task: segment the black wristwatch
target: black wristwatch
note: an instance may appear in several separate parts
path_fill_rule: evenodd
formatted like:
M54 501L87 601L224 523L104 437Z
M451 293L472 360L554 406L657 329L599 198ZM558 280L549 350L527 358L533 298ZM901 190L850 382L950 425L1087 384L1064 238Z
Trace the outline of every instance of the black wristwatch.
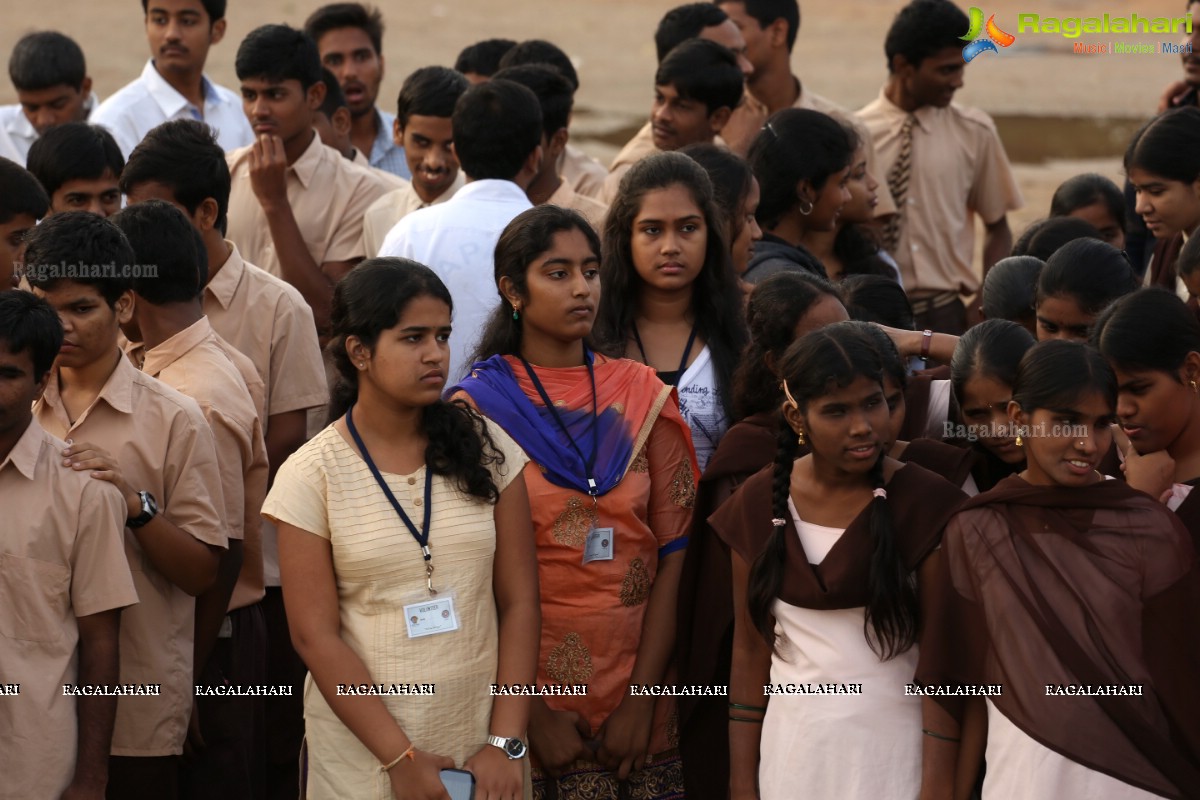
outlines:
M501 749L510 760L515 760L523 758L527 753L527 746L523 741L515 737L508 738L490 735L487 739L488 744L492 745Z
M137 529L143 527L153 519L158 513L158 505L153 495L146 491L139 491L138 495L141 501L141 512L138 516L127 519L126 524L130 529Z

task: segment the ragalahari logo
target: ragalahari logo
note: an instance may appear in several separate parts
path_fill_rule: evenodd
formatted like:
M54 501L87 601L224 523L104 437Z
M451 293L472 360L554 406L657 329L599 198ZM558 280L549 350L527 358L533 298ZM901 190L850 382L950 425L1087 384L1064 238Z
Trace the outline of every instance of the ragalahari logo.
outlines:
M986 27L984 23L984 13L979 7L971 7L969 11L970 26L967 34L959 38L969 42L962 50L964 61L968 63L981 54L987 51L998 52L997 46L1008 48L1015 40L1014 36L1003 31L996 25L994 14L987 18ZM981 38L980 34L985 31L987 35Z

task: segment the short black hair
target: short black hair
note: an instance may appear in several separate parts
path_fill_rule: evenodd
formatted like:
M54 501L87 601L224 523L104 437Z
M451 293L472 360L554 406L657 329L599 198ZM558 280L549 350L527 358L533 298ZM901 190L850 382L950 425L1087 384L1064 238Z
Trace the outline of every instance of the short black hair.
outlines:
M81 122L71 122L52 127L34 141L27 158L27 168L39 181L50 198L69 180L97 180L108 170L119 180L124 166L124 159L120 149L110 133L102 127Z
M797 0L713 0L720 5L736 2L743 4L746 14L757 21L760 26L764 28L780 18L784 19L788 26L786 38L788 52L791 53L800 27L800 9Z
M501 38L494 38L477 42L464 48L457 57L453 68L464 75L470 73L490 77L499 70L502 57L512 48L517 45L517 41Z
M235 70L239 80L261 78L274 82L298 79L304 91L320 81L322 69L318 50L314 41L303 32L286 25L268 24L257 28L250 32L240 44L235 58Z
M885 40L885 52L889 72L893 72L893 60L896 55L902 55L909 64L916 68L925 59L944 49L952 47L961 48L963 43L961 37L969 31L969 17L949 0L914 0L896 14Z
M133 289L141 299L155 306L191 301L199 297L207 276L207 255L195 229L185 215L174 206L161 200L152 200L122 209L110 219L125 235L139 264L153 266L153 274L139 274L133 278Z
M224 18L226 11L226 0L200 0L201 3L210 19L210 25L216 21ZM148 0L142 0L143 13L148 13Z
M549 41L536 39L521 42L507 51L500 60L499 69L530 64L544 64L557 69L571 84L573 91L578 91L580 83L577 72L571 60L563 50Z
M18 215L25 214L39 220L45 216L49 209L50 201L47 193L36 177L22 166L5 158L0 158L0 224L7 223Z
M65 84L79 91L86 76L86 64L83 52L74 39L55 31L28 33L18 41L11 52L8 64L9 77L14 87L19 91L37 91Z
M231 179L224 153L209 126L196 120L182 119L166 122L152 129L132 151L119 182L122 193L129 194L140 184L156 182L171 189L176 202L193 214L206 198L215 199L218 211L215 226L223 235L226 231Z
M378 55L382 55L382 39L384 28L381 11L375 8L356 3L335 3L320 7L311 14L304 23L304 31L314 42L318 42L323 35L333 30L344 28L357 28L366 33Z
M538 99L541 109L543 121L543 136L548 139L561 129L568 127L573 103L573 90L569 81L557 70L545 64L529 64L520 66L506 67L495 74L493 80L509 80L529 88Z
M672 50L684 41L699 37L703 29L721 24L729 19L728 15L718 6L710 2L696 2L674 8L667 12L660 21L655 33L655 40L657 59L660 64Z
M432 66L418 69L406 78L399 93L397 105L397 117L402 129L406 126L410 117L415 115L447 118L451 118L458 100L471 84L460 71L440 66Z
M517 176L525 162L541 143L542 120L541 107L535 94L524 86L510 81L490 81L469 88L458 100L452 118L452 127L455 151L462 169L472 180L491 179L511 180Z
M29 292L15 289L0 291L0 343L10 354L15 355L28 351L33 364L35 381L40 381L52 367L64 340L64 330L60 319L49 303Z
M92 213L79 211L52 215L28 233L24 261L24 276L31 286L48 292L64 281L95 287L111 308L123 293L133 288L131 276L136 260L133 250L122 231L108 219Z
M675 47L660 64L655 77L655 86L673 86L681 98L703 102L710 114L725 106L733 110L741 101L744 89L744 76L732 51L716 42L704 39L690 39Z
M338 109L347 106L344 94L336 78L329 69L322 67L322 81L326 87L325 96L318 110L328 118L331 119Z

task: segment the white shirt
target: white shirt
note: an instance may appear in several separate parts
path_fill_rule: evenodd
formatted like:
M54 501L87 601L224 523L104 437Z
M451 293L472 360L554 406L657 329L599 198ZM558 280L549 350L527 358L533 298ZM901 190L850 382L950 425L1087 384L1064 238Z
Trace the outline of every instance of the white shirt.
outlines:
M704 471L721 438L729 427L730 421L722 404L717 385L715 369L709 349L706 345L698 356L679 378L677 387L680 410L691 431L692 439L700 471Z
M23 111L22 106L18 104L0 106L0 156L7 158L23 166L27 163L28 153L33 143L40 136ZM89 115L94 112L99 102L94 92L89 94L84 103L84 111Z
M446 202L415 211L401 219L386 236L378 255L407 258L428 266L443 280L450 292L454 305L454 330L450 340L451 360L448 386L463 378L470 366L467 361L477 345L483 328L499 300L494 277L493 254L500 235L511 220L532 206L524 191L513 182L504 180L480 180L468 183Z
M128 84L101 104L91 116L90 121L103 126L112 133L126 159L149 131L164 122L177 119L192 119L206 122L214 131L218 144L227 152L251 144L254 139L252 130L243 112L240 95L203 77L204 109L198 109L168 83L155 69L153 60L148 60L139 78Z

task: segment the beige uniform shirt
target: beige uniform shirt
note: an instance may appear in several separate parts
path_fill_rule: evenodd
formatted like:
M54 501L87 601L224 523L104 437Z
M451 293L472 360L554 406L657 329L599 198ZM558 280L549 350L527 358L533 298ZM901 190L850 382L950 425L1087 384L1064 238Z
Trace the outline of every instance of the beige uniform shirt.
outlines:
M596 199L577 193L564 179L558 188L545 203L571 209L576 211L583 215L598 233L602 233L605 219L608 211L608 206Z
M217 547L227 547L227 530L222 518L221 477L211 430L195 401L137 369L123 356L93 403L72 424L59 394L59 374L53 371L43 396L34 404L34 415L46 430L59 438L94 443L116 457L127 484L153 494L166 518L199 541ZM123 684L159 684L161 695L120 697L111 754L121 756L163 756L181 753L192 705L194 598L173 584L146 557L131 530L125 529L125 552L140 602L122 614L120 637L120 677Z
M605 178L601 193L598 199L607 205L611 205L617 196L620 182L626 172L636 163L646 156L661 152L654 144L652 130L652 123L648 121L618 153L612 163L608 176Z
M236 245L228 241L230 256L203 291L203 309L213 329L226 341L251 360L265 387L267 417L292 411L324 406L328 401L328 390L323 362L311 310L298 291L288 283L244 261Z
M4 525L0 543L0 682L19 685L19 695L0 697L0 796L16 798L57 798L73 778L77 750L76 697L64 695L63 686L78 683L78 618L135 604L138 599L123 548L126 503L113 485L62 465L63 442L48 434L35 418L0 464L0 509L20 517Z
M578 148L568 143L559 159L558 170L561 176L577 194L599 199L608 170L599 162Z
M213 432L218 462L221 467L224 515L229 538L243 540L243 563L230 603L230 610L248 606L261 600L264 594L261 519L261 508L267 492L268 462L260 416L246 382L231 358L229 344L219 341L206 316L145 353L143 371L197 401ZM247 358L232 351L247 363L251 377L261 388L261 381Z
M410 181L403 181L404 186L386 194L374 202L365 212L362 223L362 248L368 259L377 256L388 233L403 218L414 211L449 200L465 183L465 174L459 170L452 184L439 196L430 203L425 202L412 187Z
M926 106L916 111L912 142L912 163L900 240L894 256L910 296L918 298L940 292L955 291L968 296L981 288L981 273L974 268L974 214L978 214L986 224L998 222L1009 211L1020 208L1024 202L992 119L984 111L952 104L945 108ZM893 104L881 91L879 97L857 113L873 136L883 182L901 150L900 131L908 113Z
M324 145L314 132L312 143L286 172L287 194L292 210L309 252L316 263L351 261L364 255L361 248L362 218L367 208L387 191L386 185L349 161L336 151ZM244 258L279 278L281 269L265 215L251 187L249 155L252 145L226 154L231 176L227 237L237 245Z

